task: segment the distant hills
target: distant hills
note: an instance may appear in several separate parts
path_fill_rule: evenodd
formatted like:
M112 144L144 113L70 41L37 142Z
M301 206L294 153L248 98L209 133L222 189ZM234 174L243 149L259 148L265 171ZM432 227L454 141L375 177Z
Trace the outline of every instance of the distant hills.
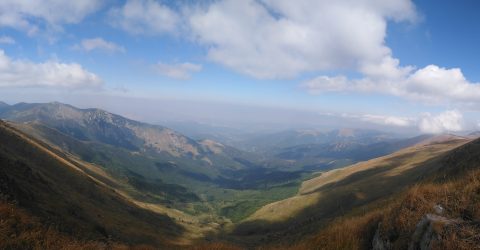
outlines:
M166 152L174 156L183 156L196 157L205 152L201 145L192 140L169 129L159 126L150 125L138 122L98 109L79 109L69 105L57 103L33 104L21 103L3 109L0 116L6 119L17 122L41 122L41 123L82 141L95 141L130 150L143 151Z
M241 169L250 166L234 159L241 152L213 141L196 141L165 127L138 122L98 109L79 109L72 106L56 102L56 103L33 104L21 103L4 108L0 113L1 118L19 123L27 124L37 128L39 124L56 130L67 136L83 142L91 142L100 143L151 156L156 155L173 159L180 159L194 163L200 167L207 168L212 166L216 168ZM44 133L45 137L49 135Z
M239 150L212 140L194 140L165 127L138 122L98 109L79 109L69 105L58 103L33 104L21 103L7 107L0 112L0 118L12 121L11 125L31 136L65 153L70 157L76 157L80 160L99 166L111 176L121 181L124 190L131 196L141 201L159 204L186 212L208 216L213 214L217 217L209 220L222 220L221 215L237 220L243 218L253 212L255 208L271 201L287 197L294 193L305 173L289 168L289 163L279 160L267 161L260 155ZM242 196L233 200L229 198L238 193ZM253 201L249 199L250 195L260 195ZM249 205L248 210L235 204L240 204ZM261 191L267 189L276 194ZM242 190L252 190L248 193Z
M251 148L252 150L267 151L303 145L316 144L326 144L346 142L353 143L371 144L382 141L394 139L394 135L373 130L355 129L336 129L328 131L308 130L291 130L258 136L244 142L245 146Z
M480 218L473 207L478 206L477 178L480 159L479 142L475 133L464 137L455 135L423 135L411 138L399 138L393 135L371 130L343 129L328 131L287 131L244 138L242 149L209 138L193 139L166 127L139 122L98 109L81 109L61 103L20 104L10 105L0 103L0 174L0 211L11 211L0 215L0 231L9 233L7 237L0 235L0 248L50 248L49 242L56 241L63 247L124 248L129 246L165 248L182 248L193 244L199 249L273 248L311 249L313 245L337 249L353 248L368 249L375 244L392 244L403 250L410 242L416 223L438 203L446 208L449 221L461 216L461 226L477 233L475 224ZM466 232L453 231L454 239L445 234L439 234L455 242L459 239L469 239ZM405 228L400 228L395 219L405 215ZM349 234L344 240L334 238L343 230ZM462 247L478 242L473 238ZM396 216L392 209L402 210ZM417 205L422 210L412 211ZM422 196L418 198L417 186ZM39 234L49 235L42 239Z

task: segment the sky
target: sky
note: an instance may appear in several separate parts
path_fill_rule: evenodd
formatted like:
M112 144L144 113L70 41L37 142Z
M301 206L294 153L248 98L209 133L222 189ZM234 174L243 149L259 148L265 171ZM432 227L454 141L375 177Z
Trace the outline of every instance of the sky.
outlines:
M480 2L473 0L448 1L373 0L208 0L202 1L180 0L75 1L49 0L0 0L0 100L8 103L61 101L81 107L99 107L140 120L160 123L169 120L191 120L202 122L233 124L255 122L282 124L286 126L320 126L330 119L332 126L348 126L379 127L392 130L438 133L480 130L480 17L477 13Z

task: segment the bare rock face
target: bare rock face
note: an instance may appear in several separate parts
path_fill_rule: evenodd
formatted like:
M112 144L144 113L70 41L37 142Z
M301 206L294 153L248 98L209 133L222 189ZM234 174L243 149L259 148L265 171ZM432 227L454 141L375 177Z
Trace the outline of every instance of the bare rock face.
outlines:
M426 214L419 222L416 227L414 234L412 236L411 241L409 245L409 250L416 250L418 249L423 250L427 250L432 249L432 245L435 241L439 240L439 236L444 227L448 226L453 224L460 223L460 221L446 218L438 215L430 214Z
M380 230L381 226L381 222L380 222L375 233L374 237L372 241L372 249L375 250L387 250L392 249L391 242L387 239L383 239L385 238L381 236Z

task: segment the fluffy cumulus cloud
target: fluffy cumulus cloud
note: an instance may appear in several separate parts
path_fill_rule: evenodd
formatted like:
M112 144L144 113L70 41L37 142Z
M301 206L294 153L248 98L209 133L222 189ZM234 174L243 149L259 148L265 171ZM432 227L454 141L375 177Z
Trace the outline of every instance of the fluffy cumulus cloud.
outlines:
M78 44L74 46L74 49L80 49L88 52L94 50L101 50L112 53L115 52L125 52L125 48L112 42L107 41L102 38L96 37L98 38L84 39Z
M196 40L209 46L208 55L210 59L240 72L259 78L276 78L291 77L307 71L319 71L343 68L352 69L368 68L368 65L379 65L390 58L391 52L384 42L388 20L401 21L413 21L416 17L415 7L409 0L367 1L341 0L335 1L302 0L296 1L284 0L242 1L226 0L217 2L189 13L189 25Z
M442 113L438 115L434 116L428 113L424 114L419 123L419 128L422 132L427 133L434 133L455 132L463 130L463 116L459 111L455 110L450 110Z
M49 87L74 89L81 88L99 88L102 84L102 80L94 74L84 69L81 65L74 63L62 63L55 61L49 61L42 63L36 63L29 61L13 60L6 55L3 50L0 50L0 87Z
M387 94L430 103L469 104L480 104L480 84L469 82L458 68L443 68L434 64L418 69L413 66L402 66L399 59L393 57L390 49L385 42L388 21L401 22L414 22L419 18L412 0L339 0L335 1L317 0L247 0L243 1L229 0L208 1L192 5L181 3L173 7L157 1L149 0L128 0L124 5L110 10L110 17L114 25L133 34L158 35L168 33L175 33L192 40L205 47L208 59L242 73L261 79L273 79L295 77L305 72L328 72L334 70L343 70L360 73L361 77L356 79L350 79L342 75L336 76L321 75L303 83L303 87L313 94L336 91L343 91Z
M465 78L460 69L456 68L448 69L439 67L435 65L430 65L417 70L410 70L406 73L396 77L386 77L379 79L367 75L363 78L359 79L348 79L343 76L320 76L307 81L301 85L312 94L316 94L324 92L338 92L342 91L353 92L374 92L398 96L413 100L436 104L440 103L463 104L478 104L480 101L480 84L476 83L470 82Z
M0 26L13 28L24 31L31 35L37 33L41 28L38 21L42 22L47 28L56 29L60 29L62 24L76 23L80 22L87 15L97 10L101 5L101 1L93 0L71 1L47 0L42 1L22 0L2 0L0 3Z
M6 36L0 36L0 44L15 44L16 42L12 37Z
M480 101L480 84L467 81L460 69L456 68L448 69L439 67L435 65L431 65L418 70L409 76L404 86L402 86L406 94L422 99L430 99L435 101L448 99L454 101L476 102Z
M167 33L178 33L206 46L208 59L240 72L258 78L284 78L293 77L307 71L319 71L343 68L381 73L376 67L380 66L389 70L391 74L398 74L402 71L395 67L396 59L391 58L391 51L385 44L387 21L416 21L417 15L413 3L409 0L339 0L335 1L319 0L249 0L241 1L231 0L209 1L192 6L178 4L176 9L153 0L129 0L122 6L111 9L110 18L113 25L134 34L157 35Z
M162 75L167 76L167 77L179 80L187 80L191 78L191 74L197 72L199 72L202 68L202 66L200 65L187 62L184 63L170 64L160 62L155 65L154 66L155 71Z
M464 119L462 113L457 110L448 110L441 113L434 115L430 113L424 113L414 117L410 117L386 115L366 114L359 115L357 114L342 114L341 117L348 118L360 121L391 127L400 127L416 129L423 133L436 134L461 131L466 129Z
M133 34L156 35L166 33L173 33L177 32L177 29L180 22L180 18L179 14L166 5L165 5L160 2L152 0L127 0L123 6L111 9L109 14L111 23L115 26Z

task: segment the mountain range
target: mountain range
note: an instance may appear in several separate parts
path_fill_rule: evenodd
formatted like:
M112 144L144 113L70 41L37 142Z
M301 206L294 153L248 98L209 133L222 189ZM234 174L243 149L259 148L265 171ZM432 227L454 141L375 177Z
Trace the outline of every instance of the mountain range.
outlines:
M0 103L0 177L0 211L1 247L14 249L77 248L180 248L211 249L274 248L311 249L317 247L323 249L378 249L403 248L425 244L412 236L423 217L433 213L451 222L441 226L442 230L455 230L447 226L453 223L468 231L435 232L434 236L421 232L421 236L444 247L450 241L456 241L466 249L480 242L471 232L477 232L478 210L478 164L480 160L479 141L472 135L465 137L453 135L424 135L408 138L372 130L341 129L329 131L286 131L273 134L259 134L234 143L222 143L210 138L191 138L166 127L139 122L98 109L81 109L62 103L17 104L11 105ZM350 233L343 241L332 236L343 232ZM446 212L437 213L435 207L441 206ZM395 222L402 216L408 216L403 221ZM463 190L461 194L453 194L456 189ZM394 209L401 210L396 216ZM455 185L455 190L446 190Z

